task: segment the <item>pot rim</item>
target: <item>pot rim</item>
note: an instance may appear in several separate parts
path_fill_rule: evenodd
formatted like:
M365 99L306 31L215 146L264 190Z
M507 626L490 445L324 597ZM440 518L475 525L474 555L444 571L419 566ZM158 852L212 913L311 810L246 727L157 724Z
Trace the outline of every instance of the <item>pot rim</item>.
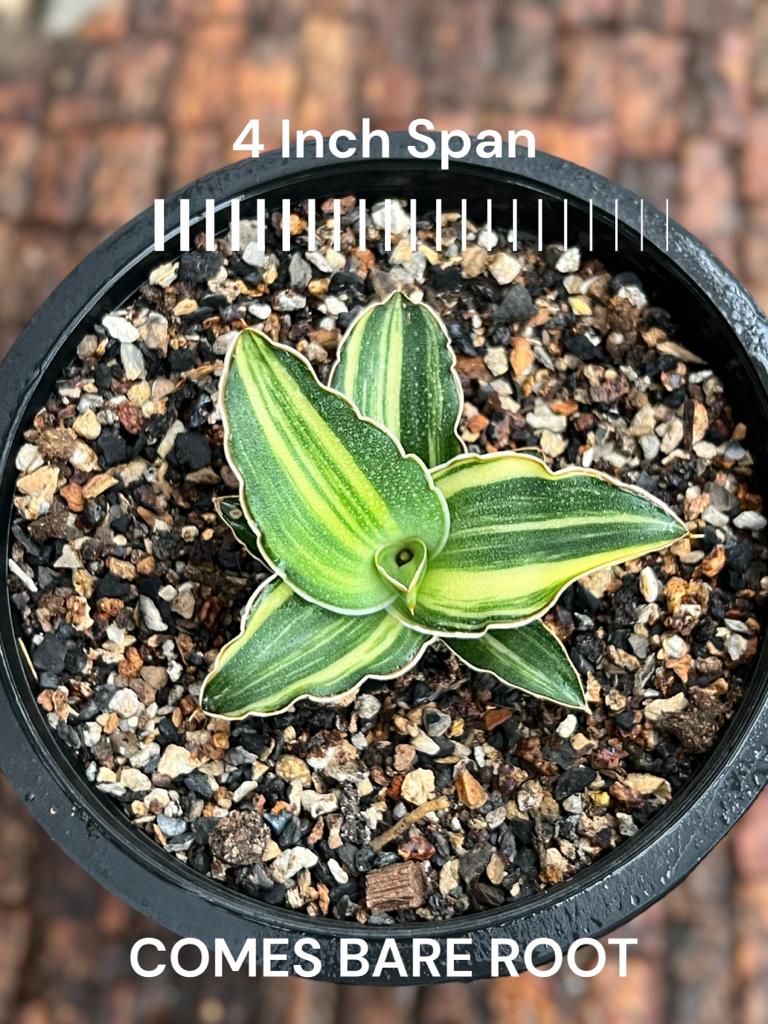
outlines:
M385 939L473 937L473 978L489 976L491 939L513 937L523 946L533 938L548 936L564 948L579 937L603 935L641 912L679 883L722 838L760 792L768 777L768 707L763 697L768 686L768 647L765 643L741 704L705 761L689 782L638 834L551 889L495 908L451 919L381 927L316 918L256 901L200 874L170 856L132 826L112 801L98 793L83 777L80 766L47 725L22 668L13 631L6 556L0 567L0 754L0 765L42 827L96 880L138 910L181 935L198 937L210 945L217 936L236 946L251 937L312 937L320 941L324 980L411 983L425 982L387 972L377 979L346 979L339 976L338 938L365 938L374 957ZM174 257L169 245L178 240L177 199L189 199L193 225L203 220L205 199L213 196L220 211L234 198L249 199L280 187L286 195L303 187L320 196L329 173L364 171L378 197L399 193L387 180L400 175L447 183L458 176L476 190L486 181L516 185L583 206L591 202L596 216L613 219L615 198L626 208L639 209L639 197L596 173L547 154L487 160L471 155L440 171L438 158L424 161L407 155L408 134L391 132L389 159L285 158L275 151L216 170L173 194L166 201L166 253L154 253L154 211L148 208L92 251L43 304L17 340L0 368L0 467L5 495L0 507L0 538L8 552L13 463L20 427L38 381L57 361L61 347L115 284L154 255L159 263ZM711 252L673 220L667 225L665 215L645 201L644 246L674 275L692 285L701 303L716 309L736 341L736 355L745 363L764 405L768 409L768 324L749 294ZM622 236L637 243L639 228L619 215Z

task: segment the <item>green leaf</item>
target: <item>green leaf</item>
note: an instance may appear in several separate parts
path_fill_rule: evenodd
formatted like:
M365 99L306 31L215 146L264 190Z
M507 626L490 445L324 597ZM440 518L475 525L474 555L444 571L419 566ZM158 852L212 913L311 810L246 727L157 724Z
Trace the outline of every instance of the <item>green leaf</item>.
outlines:
M214 506L218 514L230 528L235 537L247 550L253 557L261 559L261 553L258 546L258 537L249 525L244 513L238 495L219 497L214 499Z
M347 614L364 614L385 607L397 593L378 572L373 558L377 550L417 536L432 557L445 542L448 526L445 502L419 459L406 454L389 432L361 416L346 398L319 383L303 356L250 329L240 334L229 355L220 387L227 456L241 483L240 501L251 528L257 532L263 558L303 597Z
M586 709L586 701L580 678L559 638L541 622L536 621L527 625L503 630L493 630L476 639L445 638L444 642L470 667L476 670L493 674L502 682L526 693L570 707Z
M456 430L463 405L463 393L455 368L455 360L445 326L427 305L414 303L401 292L395 292L384 301L368 307L353 324L344 338L331 374L330 384L349 398L363 414L386 426L401 442L406 451L418 455L427 466L437 466L465 450Z
M431 639L404 627L385 611L358 617L344 616L302 599L283 581L272 577L256 591L245 611L243 632L220 651L201 692L201 706L208 713L229 718L241 718L249 714L267 715L286 711L298 700L306 697L318 701L335 701L354 690L369 676L384 678L400 675L414 664Z
M478 636L490 627L520 624L543 615L567 585L587 573L663 548L688 534L685 526L668 508L645 493L590 470L569 469L554 473L538 460L527 455L510 452L484 456L463 456L433 474L447 501L451 526L448 541L437 557L431 557L419 587L413 615L400 596L391 611L414 628L440 635Z

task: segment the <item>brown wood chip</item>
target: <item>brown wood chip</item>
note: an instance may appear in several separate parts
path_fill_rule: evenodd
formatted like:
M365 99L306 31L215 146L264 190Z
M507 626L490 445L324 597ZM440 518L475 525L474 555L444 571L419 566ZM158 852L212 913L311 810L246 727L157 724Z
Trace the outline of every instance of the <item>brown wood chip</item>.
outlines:
M393 864L370 872L366 875L366 902L371 912L412 909L422 906L426 895L426 882L424 874L419 864L413 861Z

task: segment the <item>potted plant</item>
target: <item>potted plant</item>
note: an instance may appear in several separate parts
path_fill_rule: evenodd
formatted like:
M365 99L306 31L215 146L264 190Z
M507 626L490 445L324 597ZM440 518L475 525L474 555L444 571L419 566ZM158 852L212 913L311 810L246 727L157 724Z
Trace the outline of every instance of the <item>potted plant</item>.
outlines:
M590 173L544 156L522 163L469 160L445 173L404 157L404 141L395 138L390 161L288 163L269 156L218 172L183 193L199 217L213 194L224 226L227 201L290 198L413 195L423 206L440 195L448 211L467 196L471 214L491 196L498 226L514 189L522 238L542 197L546 225L567 197L574 248L512 251L504 231L460 249L446 220L443 256L422 221L418 253L385 252L373 221L369 256L344 236L340 263L329 245L310 251L298 204L292 254L270 251L153 253L150 216L144 214L93 254L41 309L3 365L5 521L11 571L5 581L3 767L51 833L102 882L182 934L238 940L250 935L312 935L322 943L325 978L338 977L338 936L360 935L375 949L388 937L473 935L479 976L488 971L489 936L572 938L601 933L636 913L683 877L753 799L763 782L757 753L765 739L763 651L758 648L762 521L747 443L765 416L764 324L749 298L712 256L675 226L646 208L642 246L636 227L622 221L620 262L605 254L606 272L586 250L589 213L597 257L613 239L613 200L634 213L633 200ZM527 480L548 495L587 485L596 503L587 532L575 492L550 503L544 517L560 563L591 542L595 516L604 524L599 555L520 595L465 574L445 595L439 574L453 544L466 571L467 533L481 524L507 567L514 553L499 543L511 519L490 519L484 472L507 474L501 509L526 508ZM339 639L320 688L305 687L285 637L312 619L297 655L323 660L322 623ZM344 673L379 621L397 649ZM407 336L434 372L418 379L396 352ZM587 581L548 612L564 586L591 569L620 563L624 568ZM463 474L474 510L465 523L450 480ZM509 682L535 693L543 683L564 708L518 696ZM620 537L627 516L641 520L643 536ZM516 529L538 551L523 513ZM719 379L737 412L729 421ZM254 591L238 637L238 616Z

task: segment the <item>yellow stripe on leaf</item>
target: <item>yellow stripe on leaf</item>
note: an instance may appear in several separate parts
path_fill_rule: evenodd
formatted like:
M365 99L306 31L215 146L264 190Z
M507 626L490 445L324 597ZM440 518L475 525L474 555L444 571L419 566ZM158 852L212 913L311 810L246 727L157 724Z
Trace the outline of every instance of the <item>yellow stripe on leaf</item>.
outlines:
M361 617L343 616L301 599L285 582L273 577L256 592L245 614L243 631L220 651L201 692L201 706L210 714L228 718L241 718L249 714L268 715L286 711L298 700L307 698L317 701L337 700L353 691L369 676L384 678L401 674L414 663L431 640L401 625L384 611Z
M425 304L415 303L401 292L395 292L384 301L367 308L351 326L342 342L331 376L331 384L350 399L363 414L383 424L399 439L407 451L417 455L430 467L446 462L465 449L457 433L457 426L463 403L463 393L455 368L455 361L446 329L435 313Z
M592 471L573 469L554 473L536 458L517 453L501 453L493 456L462 456L433 474L448 503L451 527L447 544L429 563L419 585L415 605L410 609L400 596L391 608L392 614L413 628L440 635L478 636L493 626L519 624L542 615L567 585L585 574L664 548L687 534L685 525L662 503L643 492Z
M394 598L393 588L376 572L375 551L408 538L419 537L430 556L437 553L447 537L448 518L445 500L418 458L406 454L388 431L363 417L345 397L319 383L308 364L298 353L276 344L257 331L246 330L238 338L229 355L221 386L227 456L241 483L240 503L267 562L303 597L354 616L381 609Z

